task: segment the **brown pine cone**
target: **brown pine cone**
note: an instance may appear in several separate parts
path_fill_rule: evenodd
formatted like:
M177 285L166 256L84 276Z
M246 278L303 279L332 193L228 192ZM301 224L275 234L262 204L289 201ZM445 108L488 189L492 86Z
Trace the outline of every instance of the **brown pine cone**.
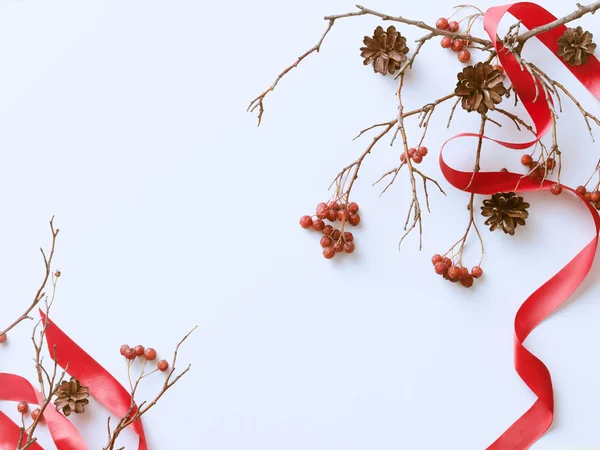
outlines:
M456 95L462 98L462 106L467 112L476 111L483 115L489 110L494 110L496 105L502 101L502 96L506 94L506 89L503 84L503 77L502 73L487 62L480 62L473 66L466 67L457 75L458 81L455 91Z
M564 61L573 66L578 66L587 63L589 55L593 54L596 47L596 44L592 42L593 34L587 31L584 31L580 25L576 28L568 28L558 40L559 49L558 54Z
M502 229L506 234L515 235L515 229L518 225L525 226L525 220L529 215L527 209L531 205L524 201L523 197L518 196L513 192L507 193L496 193L489 199L483 200L482 215L488 218L484 224L490 225L490 231L494 231L498 228Z
M366 47L361 47L361 55L364 59L363 64L366 65L372 64L374 72L382 74L384 77L387 73L394 74L407 59L406 54L410 51L406 44L406 38L399 33L394 26L389 26L385 32L380 25L374 31L373 37L365 36L363 41Z

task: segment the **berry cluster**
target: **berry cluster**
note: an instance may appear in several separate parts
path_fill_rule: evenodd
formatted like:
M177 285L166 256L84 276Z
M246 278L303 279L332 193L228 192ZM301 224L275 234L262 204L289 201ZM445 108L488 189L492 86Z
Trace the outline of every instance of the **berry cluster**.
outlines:
M122 345L120 348L120 354L130 361L134 360L138 357L144 357L148 361L152 361L156 359L157 353L155 349L149 347L145 348L141 345L136 345L135 347L131 347L128 345ZM157 364L157 369L163 372L167 371L169 367L169 363L165 360L160 360Z
M432 258L432 263L437 274L442 275L446 279L452 282L460 282L462 286L469 288L473 285L474 279L482 276L483 272L481 266L475 266L472 268L470 274L466 267L453 264L452 260L445 256L443 257L436 253Z
M556 166L556 161L552 157L548 157L545 161L540 162L534 161L532 155L526 154L521 157L521 163L530 169L528 175L531 181L542 181L546 178L547 174L552 172ZM554 195L561 195L563 188L559 183L554 183L551 187L551 193Z
M469 51L465 48L470 42L460 39L454 39L449 36L444 36L441 41L440 45L444 48L451 48L455 52L457 52L457 56L460 62L466 63L470 61L471 55ZM436 28L440 30L446 30L454 33L459 31L459 23L456 21L449 21L445 18L439 18L436 22Z
M600 210L600 192L597 187L592 191L588 191L585 186L577 186L576 192L596 207L596 209Z
M347 231L343 231L346 223L356 227L360 222L359 207L354 201L348 204L340 204L334 201L328 203L322 202L317 205L316 210L316 214L312 217L307 215L302 217L299 222L302 228L307 229L311 228L322 233L323 235L320 240L320 244L323 249L323 256L327 259L333 259L336 253L353 253L355 249L354 237L352 233ZM341 221L341 229L334 228L333 226L325 223L325 219L331 222Z
M17 404L17 410L20 414L24 415L25 414L29 411L29 405L26 401L22 401ZM31 412L31 417L33 421L37 420L41 413L41 411L38 407Z
M421 163L423 159L428 153L427 147L421 146L417 148L410 148L408 152L409 157L413 162L417 164ZM403 152L400 156L401 163L406 163L406 156Z

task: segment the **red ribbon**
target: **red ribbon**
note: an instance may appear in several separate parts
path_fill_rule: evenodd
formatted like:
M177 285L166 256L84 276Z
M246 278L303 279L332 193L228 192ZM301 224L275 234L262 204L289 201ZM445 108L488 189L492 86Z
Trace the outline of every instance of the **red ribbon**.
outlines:
M120 418L125 416L131 409L131 397L128 391L105 369L71 339L57 326L40 311L42 319L47 325L45 337L52 358L56 350L56 361L63 369L68 368L68 373L78 379L82 385L87 386L91 395L114 415ZM52 438L58 450L87 450L87 446L72 423L60 413L55 410L53 406L49 405L44 412L43 417L48 427ZM0 373L0 400L5 400L18 402L25 401L31 404L42 404L42 395L25 379L16 375L5 373ZM0 450L14 450L17 446L20 436L20 427L0 411ZM132 429L140 436L139 450L147 450L147 444L141 418L131 425ZM34 450L43 450L36 442L30 448Z
M538 398L529 410L524 414L491 445L487 450L521 450L529 448L547 431L553 422L554 402L551 376L544 363L525 348L523 342L534 329L572 294L581 283L591 268L597 247L600 230L600 217L596 209L576 193L588 208L595 225L595 236L569 263L527 298L515 315L514 362L516 371ZM443 157L443 149L448 142L459 137L480 137L497 143L507 148L519 150L528 148L546 134L552 123L552 115L538 80L539 97L536 101L536 87L529 72L522 70L514 55L506 50L497 39L497 27L503 16L508 12L530 29L555 21L556 17L537 4L524 2L489 9L484 16L484 26L497 52L499 59L514 87L515 91L534 123L536 132L536 140L524 143L512 143L494 140L474 133L464 133L452 138L443 145L439 160L441 169L448 182L458 189L473 193L489 195L498 192L515 190L517 184L519 192L549 189L553 183L546 181L540 185L519 174L499 172L480 172L475 174L456 170L447 165ZM565 65L575 76L596 98L600 99L600 62L591 55L587 64L580 66ZM558 50L558 39L568 27L563 25L535 36L556 55ZM567 190L575 192L572 188L562 186Z
M58 450L86 450L87 448L83 440L72 423L50 405L43 413L43 419L47 425L53 440ZM0 373L0 399L15 402L25 401L31 405L39 405L43 402L41 393L25 379L17 375L6 373ZM0 411L0 450L16 450L20 437L20 427ZM43 450L36 441L30 448L37 450ZM25 437L22 443L27 442Z

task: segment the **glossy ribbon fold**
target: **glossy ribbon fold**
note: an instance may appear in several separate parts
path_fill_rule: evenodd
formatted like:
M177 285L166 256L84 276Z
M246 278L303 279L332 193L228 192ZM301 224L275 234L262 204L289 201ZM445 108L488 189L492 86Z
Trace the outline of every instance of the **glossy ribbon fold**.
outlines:
M575 193L587 207L594 222L595 236L570 262L526 299L515 315L514 362L516 371L538 398L532 406L490 446L487 450L524 450L534 444L548 429L553 422L554 402L551 375L543 362L525 348L523 343L530 333L574 292L584 279L592 266L597 247L600 230L600 217L595 207ZM519 174L499 172L463 172L452 168L444 161L443 150L447 143L457 138L480 137L510 149L520 150L528 148L544 136L552 125L552 115L538 80L539 96L536 100L536 87L529 72L522 70L515 56L506 50L497 39L497 30L500 20L508 12L530 29L555 21L556 17L537 4L526 2L490 8L485 14L484 27L493 43L501 63L511 81L516 93L533 121L536 132L536 139L530 142L518 143L503 142L473 133L460 134L447 141L442 148L439 160L442 173L449 183L458 189L469 192L488 195L498 192L515 190L516 186L520 192L550 189L552 183L547 180L543 183L533 182ZM600 99L600 63L593 55L584 66L566 66L574 75L596 98ZM558 49L557 40L567 28L564 24L549 31L535 36L556 56ZM567 190L575 192L572 188L562 186Z

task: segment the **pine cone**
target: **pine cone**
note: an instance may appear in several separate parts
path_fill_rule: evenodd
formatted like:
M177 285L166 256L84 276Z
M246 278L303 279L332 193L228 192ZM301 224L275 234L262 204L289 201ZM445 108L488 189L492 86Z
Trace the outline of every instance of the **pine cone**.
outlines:
M489 110L494 110L496 105L502 101L502 96L506 94L506 89L503 84L503 77L502 73L487 62L480 62L473 66L466 67L457 75L458 81L455 91L456 96L462 97L462 107L469 112L474 111L484 114Z
M57 411L62 411L65 416L69 416L71 412L80 413L84 413L84 407L89 403L88 396L89 398L88 388L81 386L79 381L75 377L71 377L70 381L62 381L55 391L56 398L54 402Z
M490 232L500 227L506 234L514 235L517 225L526 225L525 220L529 215L527 209L531 205L524 201L523 197L518 196L513 192L507 193L496 193L489 199L483 200L482 215L488 218L484 224L490 225Z
M406 44L406 38L399 33L394 26L389 26L386 32L382 27L378 26L374 32L373 37L365 36L363 41L366 47L361 47L361 55L364 59L363 64L366 65L372 64L374 72L382 74L384 77L387 73L392 74L402 66L400 65L407 60L406 54L410 51Z
M589 55L593 54L596 47L596 44L592 42L593 34L587 31L584 31L580 25L576 28L568 28L558 40L559 49L558 54L567 63L574 66L578 66L587 63Z

